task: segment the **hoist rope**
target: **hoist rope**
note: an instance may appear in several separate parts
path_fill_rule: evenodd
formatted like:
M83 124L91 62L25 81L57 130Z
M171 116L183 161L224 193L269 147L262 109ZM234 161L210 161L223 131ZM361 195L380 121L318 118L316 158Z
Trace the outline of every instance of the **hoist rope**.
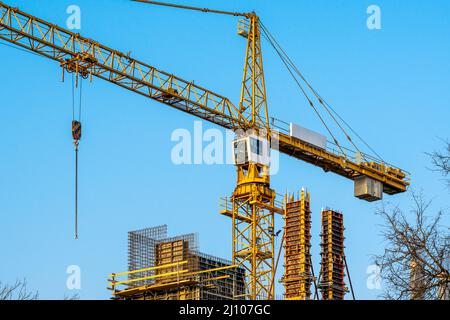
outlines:
M330 112L326 106L325 106L315 90L312 87L295 65L290 58L272 35L265 26L261 23L261 27L263 31L266 35L270 43L284 63L286 67L290 72L292 77L297 78L293 74L292 70L290 70L292 68L297 75L302 79L311 91L316 97L320 103L330 115L337 124L347 138L357 150L357 151L361 153L357 147L352 141L351 139L345 131ZM337 141L337 139L333 136L335 142L344 154L346 153L342 149ZM329 129L321 118L323 124L325 125L330 134L331 134ZM311 99L307 98L311 106ZM305 90L302 89L302 91L305 95ZM317 115L319 113L316 111Z
M72 134L74 139L75 153L75 179L74 183L75 183L74 189L75 195L74 203L75 209L74 207L75 213L75 239L78 239L78 162L79 156L78 158L78 153L79 137L74 136L74 131L73 133L74 127L73 127L75 121L81 126L80 121L81 123L82 99L82 84L83 82L81 78L80 84L79 97L79 101L78 120L76 120L75 103L75 76L72 72ZM81 128L79 126L79 131ZM81 135L81 130L80 132Z
M75 110L76 108L75 103L76 105L75 98L75 90L76 86L74 77L75 77L74 73L72 73L72 120L76 120L80 122L81 122L82 106L82 92L83 82L83 78L80 78L79 95L78 118L76 115L76 113Z
M297 74L315 96L319 103L326 111L344 134L347 139L360 154L363 158L365 155L360 150L343 127L344 125L368 148L381 160L383 161L381 157L336 111L331 107L327 101L325 101L306 79L274 37L260 20L260 23L264 38L267 39L270 44L274 49L293 78L305 96L311 106L312 101L306 94L304 89L300 82L294 74ZM336 144L341 150L345 154L334 136L329 132L331 131L322 118L315 107L313 107L314 110L319 117L322 123L335 141ZM337 117L342 123L342 124L335 118Z
M72 87L71 85L72 93L72 120L75 120L75 90L74 79L74 75L72 72Z
M359 140L381 160L384 162L385 162L381 156L361 137L342 117L330 106L328 102L321 97L322 100L335 115L342 121Z
M78 148L76 145L75 152L75 239L78 239Z
M269 31L262 24L263 31L268 35L269 39L273 44L273 46L278 48L277 52L283 59L287 61L287 63L295 72L305 83L318 100L319 102L326 110L344 133L349 141L352 142L350 137L347 135L345 131L341 126L323 103L321 98L319 97L317 93L307 80L305 78L295 65L290 58ZM357 147L353 143L351 144L353 144L356 149Z
M80 85L79 102L79 110L78 121L81 122L81 118L82 104L82 92L83 82L83 78L81 78L80 81Z
M289 66L288 62L275 45L268 37L270 36L266 33L267 38L269 42L273 48L277 53L289 72L296 83L307 100L309 104L313 109L326 129L333 139L335 144L337 145L343 154L345 154L344 150L343 149L340 145L336 138L317 109L312 101L309 97L304 88L297 78L295 76L293 72ZM266 31L261 22L261 26L264 32Z

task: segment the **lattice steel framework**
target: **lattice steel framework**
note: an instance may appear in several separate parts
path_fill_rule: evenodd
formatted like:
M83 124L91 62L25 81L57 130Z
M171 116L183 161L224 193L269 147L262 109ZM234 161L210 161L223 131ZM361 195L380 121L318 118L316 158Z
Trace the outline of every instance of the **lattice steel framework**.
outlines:
M285 252L284 255L284 265L285 271L282 281L285 287L285 300L303 300L310 299L311 293L311 286L312 280L310 247L311 249L311 237L310 233L311 223L310 194L302 189L300 195L300 200L294 201L293 195L286 204L284 243Z
M21 47L58 62L64 70L86 78L97 77L172 107L229 129L268 129L268 120L260 41L259 18L253 13L245 14L246 19L239 33L248 39L240 105L235 107L228 99L221 95L175 76L171 73L162 71L119 51L60 27L54 24L7 5L0 1L0 39ZM373 161L360 163L354 159L332 150L325 150L311 145L284 132L277 132L279 151L352 180L362 175L383 183L383 192L390 194L404 192L409 184L409 179L406 172L375 159ZM272 126L271 131L277 131Z
M260 299L266 299L271 296L272 298L274 291L270 292L270 285L274 275L274 238L273 234L274 226L274 212L264 208L265 204L272 206L274 205L274 195L272 190L266 189L267 193L260 192L255 190L242 193L241 190L237 190L232 197L233 206L232 221L233 257L233 263L242 266L246 271L247 293L249 298L253 300Z
M201 289L200 294L202 300L218 300L229 299L242 300L245 292L245 269L238 267L237 268L220 270L215 273L215 277L220 279L216 280L212 283L207 281L205 277L201 279L200 288ZM231 261L203 253L199 252L193 252L193 259L195 259L195 264L198 271L215 269L227 266L232 265Z
M246 298L253 300L266 299L274 299L274 289L272 285L272 280L274 276L274 213L284 214L284 210L275 204L276 193L270 188L268 168L257 164L249 163L237 166L237 186L229 201L227 198L220 213L232 218L232 237L233 263L245 269L246 273Z
M319 288L320 288L323 300L343 300L347 289L344 282L345 268L344 243L344 237L343 214L332 210L327 209L322 211L321 256L321 267Z
M270 130L266 94L261 45L260 39L261 35L260 32L259 17L255 14L249 14L248 19L241 20L238 26L238 34L247 39L247 44L240 98L239 109L239 115L245 118L252 128L264 128L268 131Z
M237 164L237 185L231 198L231 209L227 204L221 213L232 218L232 237L233 263L245 269L246 275L246 290L245 297L253 300L274 298L274 289L271 284L274 276L274 233L275 192L270 188L269 167L258 163L247 162ZM240 22L238 30L239 34L247 39L247 45L242 84L239 112L256 132L258 134L263 134L258 129L265 129L265 133L270 134L268 116L260 40L259 19L255 14L251 14L245 19Z
M113 274L112 287L115 299L139 299L162 300L173 299L182 300L187 299L192 300L243 299L245 295L245 270L234 265L229 261L199 252L197 247L198 239L195 233L171 237L167 237L167 225L128 232L129 254L128 258L129 264L129 272ZM116 281L116 277L127 275L128 281ZM125 285L126 289L118 290L119 285Z
M242 84L240 104L236 107L224 96L146 64L135 59L128 55L39 18L0 2L0 39L50 59L57 61L64 72L74 73L76 77L91 78L96 77L172 107L229 129L254 129L258 132L266 128L268 133L275 133L279 151L352 180L361 176L367 176L383 184L383 192L390 194L404 192L409 184L407 173L382 161L359 162L352 157L332 150L326 150L310 144L285 132L276 131L275 127L269 128L260 39L259 19L254 12L243 15L246 19L238 32L247 38L247 50ZM273 244L273 209L274 196L268 181L263 181L267 171L265 167L254 164L253 166L246 165L238 168L238 185L233 196L233 260L248 265L250 277L249 288L249 297L256 299L271 296L267 278L273 271L273 250L271 255L266 253ZM248 173L252 171L258 171L258 176ZM245 177L245 183L239 178L240 174ZM260 221L263 225L257 226Z
M165 242L170 242L183 241L188 248L190 250L194 251L198 249L198 237L195 233L169 238L167 236L167 224L159 226L128 232L128 270L130 271L148 268L156 265L160 263L157 259L157 250L159 244ZM129 274L129 279L133 279L155 275L155 270L149 270L138 274L133 273ZM146 285L154 283L155 279L149 278L151 279L136 282L135 285Z

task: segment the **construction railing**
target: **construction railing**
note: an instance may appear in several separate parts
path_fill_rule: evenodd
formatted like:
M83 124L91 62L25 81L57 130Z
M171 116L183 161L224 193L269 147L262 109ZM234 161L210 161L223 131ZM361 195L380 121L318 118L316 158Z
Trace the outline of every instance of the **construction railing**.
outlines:
M188 260L178 262L160 265L152 267L125 272L110 274L108 280L109 284L108 289L113 291L113 296L129 291L139 289L151 289L158 286L158 283L168 284L165 280L170 278L170 284L180 284L188 282L203 283L220 280L231 276L228 275L223 275L215 276L214 273L224 270L236 268L238 265L231 265L204 270L196 271L192 271L186 268ZM122 277L126 277L132 274L149 272L147 271L153 271L156 273L151 275L124 280L117 279ZM141 286L136 285L136 282L150 280L152 279L157 280L155 284L152 284ZM168 267L171 272L157 273L158 270L167 270ZM201 278L200 275L204 275Z

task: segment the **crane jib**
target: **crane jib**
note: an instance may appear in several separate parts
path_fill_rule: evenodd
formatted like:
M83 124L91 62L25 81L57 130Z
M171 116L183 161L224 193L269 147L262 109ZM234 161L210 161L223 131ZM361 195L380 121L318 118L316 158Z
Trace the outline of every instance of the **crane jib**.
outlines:
M134 59L127 55L65 29L0 2L0 39L16 45L59 62L64 70L71 72L75 70L85 77L95 76L142 95L221 126L228 129L251 128L246 118L230 100L212 91L155 68L147 64ZM272 130L278 138L279 151L295 158L309 163L352 180L362 177L367 177L382 184L382 192L389 194L394 194L406 191L409 181L407 173L397 168L378 161L359 163L341 154L328 150L316 148L301 140L283 133Z

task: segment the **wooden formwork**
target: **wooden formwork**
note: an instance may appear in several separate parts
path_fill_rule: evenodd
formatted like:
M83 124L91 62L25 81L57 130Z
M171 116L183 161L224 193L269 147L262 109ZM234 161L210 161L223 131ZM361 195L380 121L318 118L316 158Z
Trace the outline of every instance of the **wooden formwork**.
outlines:
M310 204L310 195L302 189L299 201L294 201L293 196L286 204L284 243L285 252L284 257L284 275L282 280L285 288L285 298L291 300L295 299L302 300L309 299L311 294L311 285L312 279L311 275L310 240L311 217Z
M166 268L162 268L157 270L156 274L165 274L179 272L183 270L187 270L191 272L197 271L197 267L195 265L195 259L192 259L190 254L188 241L184 239L180 239L172 241L164 242L156 244L155 253L155 266L169 264L188 260L188 263L180 266L174 266ZM175 275L156 278L156 283L168 283L173 282L179 280L179 274L173 274Z
M347 291L344 280L345 275L344 242L344 235L343 214L332 210L323 210L322 213L321 254L321 267L319 288L320 288L323 300L343 300Z

